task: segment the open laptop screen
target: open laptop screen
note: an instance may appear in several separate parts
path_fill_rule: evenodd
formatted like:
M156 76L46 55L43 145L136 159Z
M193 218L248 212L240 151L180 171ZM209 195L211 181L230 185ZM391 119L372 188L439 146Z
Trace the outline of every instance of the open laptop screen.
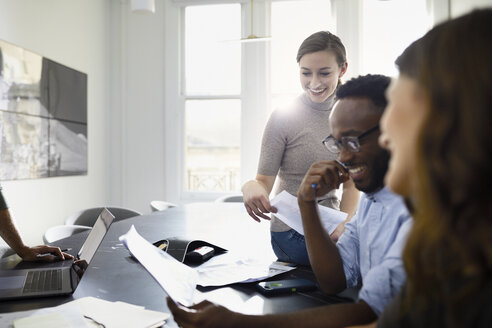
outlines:
M91 261L99 246L114 218L108 209L104 208L100 214L89 234L86 240L82 246L77 256L77 259L84 260L88 263Z

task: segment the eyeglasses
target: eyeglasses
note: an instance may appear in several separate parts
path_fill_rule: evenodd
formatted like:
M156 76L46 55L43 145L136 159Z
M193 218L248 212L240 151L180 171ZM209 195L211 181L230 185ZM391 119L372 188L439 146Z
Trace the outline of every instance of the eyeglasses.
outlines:
M339 154L343 147L350 152L354 153L360 151L360 139L379 129L379 125L377 125L367 130L358 136L344 136L339 140L335 139L332 135L330 135L322 141L323 145L331 152L335 154Z

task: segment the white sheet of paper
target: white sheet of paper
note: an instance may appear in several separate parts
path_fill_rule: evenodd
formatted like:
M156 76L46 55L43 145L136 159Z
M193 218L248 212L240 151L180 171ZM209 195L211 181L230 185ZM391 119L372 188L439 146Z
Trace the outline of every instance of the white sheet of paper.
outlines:
M71 302L74 305L78 307L81 313L99 322L104 324L106 328L133 327L137 328L160 327L170 316L170 314L162 312L147 310L143 306L138 306L124 302L112 302L92 297L85 297Z
M54 327L63 328L71 328L76 326L71 324L63 313L56 313L52 312L48 313L40 314L14 320L13 324L13 328L50 328ZM81 324L84 324L83 319Z
M17 328L47 328L58 327L62 328L85 327L84 317L77 307L73 306L70 302L58 307L45 308L33 311L30 315L15 319L14 318L12 327Z
M188 306L192 306L195 289L198 279L198 273L193 269L176 260L172 256L156 247L143 238L136 230L133 225L127 233L119 238L130 252L146 269L157 281L173 301Z
M284 190L270 201L271 205L277 208L278 212L274 214L286 224L304 236L304 232L302 224L302 219L298 203L297 198ZM347 213L324 206L319 205L319 211L322 224L326 231L330 234L335 230L338 225L346 219Z
M236 283L244 283L262 280L294 269L296 267L289 264L281 262L274 262L256 259L242 255L238 255L231 252L216 256L203 264L195 268L199 275L198 284L203 287L214 286L221 286Z
M25 312L20 312L18 317L14 314L13 327L26 328L44 328L61 327L65 328L84 327L101 327L95 321L101 323L107 328L116 328L125 327L142 328L161 327L170 316L170 314L162 312L147 310L142 306L135 305L124 302L112 302L97 298L91 297L85 297L58 306L40 309L35 311Z

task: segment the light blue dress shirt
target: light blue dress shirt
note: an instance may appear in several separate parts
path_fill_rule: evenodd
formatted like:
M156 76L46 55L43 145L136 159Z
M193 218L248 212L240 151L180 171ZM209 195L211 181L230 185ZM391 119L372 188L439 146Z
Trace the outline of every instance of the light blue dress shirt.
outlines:
M401 257L408 233L413 222L401 197L391 192L386 187L372 194L362 194L356 214L345 226L345 230L337 244L342 260L347 283L347 287L355 287L361 281L362 287L359 293L359 299L363 300L371 307L375 314L379 316L387 305L400 290L404 283L406 278Z

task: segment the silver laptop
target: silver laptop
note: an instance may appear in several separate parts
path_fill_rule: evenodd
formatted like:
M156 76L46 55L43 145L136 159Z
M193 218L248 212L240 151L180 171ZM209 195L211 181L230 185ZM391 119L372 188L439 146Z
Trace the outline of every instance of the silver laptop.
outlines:
M0 263L0 300L19 298L29 298L51 296L70 294L74 292L81 278L82 273L85 269L82 264L74 265L74 260L68 260L45 264L28 262L24 262L15 256L16 260L5 260ZM92 259L115 217L105 207L100 214L84 243L77 255L76 260L84 261L88 265Z

